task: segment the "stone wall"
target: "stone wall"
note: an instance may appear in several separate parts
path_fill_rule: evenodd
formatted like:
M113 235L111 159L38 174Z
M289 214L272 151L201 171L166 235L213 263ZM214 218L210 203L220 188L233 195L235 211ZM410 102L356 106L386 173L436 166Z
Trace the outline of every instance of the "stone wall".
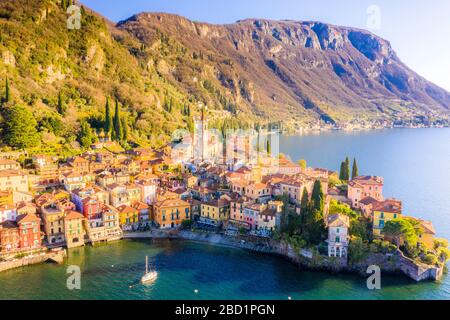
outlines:
M52 261L58 263L62 263L65 256L65 250L59 250L61 251L42 253L36 254L21 258L15 259L8 261L0 262L0 272L5 271L11 269L22 267L35 264L43 263L47 261Z

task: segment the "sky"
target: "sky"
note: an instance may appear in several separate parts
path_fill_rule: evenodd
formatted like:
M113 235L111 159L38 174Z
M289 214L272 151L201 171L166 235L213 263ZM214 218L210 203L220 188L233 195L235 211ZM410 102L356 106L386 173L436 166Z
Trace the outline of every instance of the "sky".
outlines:
M368 30L391 42L393 48L404 63L419 74L450 92L450 1L446 0L125 0L81 0L82 3L113 21L117 22L140 12L162 12L178 14L186 17L192 20L217 24L231 23L247 18L284 19L306 21L318 21Z

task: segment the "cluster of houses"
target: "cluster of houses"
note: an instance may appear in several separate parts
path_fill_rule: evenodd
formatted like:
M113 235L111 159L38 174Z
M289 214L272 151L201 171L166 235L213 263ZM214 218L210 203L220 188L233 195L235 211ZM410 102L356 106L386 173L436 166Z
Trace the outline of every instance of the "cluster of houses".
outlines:
M384 239L383 230L387 222L397 218L404 217L402 201L397 199L392 198L384 199L383 192L384 181L382 177L374 176L360 176L349 181L347 193L343 195L337 188L330 188L329 192L329 196L341 202L346 203L354 209L358 211L372 223L372 234L375 239ZM329 231L328 242L328 248L329 256L346 256L350 235L348 231L350 226L349 217L341 214L337 214L328 216L328 227ZM419 237L419 241L429 249L432 249L434 244L435 230L431 221L408 217L417 221L421 231Z
M335 187L329 187L330 176L337 174L326 169L304 168L283 157L260 156L252 163L239 164L236 153L231 158L234 162L230 165L230 158L223 157L220 164L204 160L207 151L201 148L200 157L192 161L174 161L174 149L169 145L159 150L140 148L114 153L101 146L63 161L47 155L34 155L23 169L10 152L7 157L0 154L0 254L50 247L75 247L90 243L120 239L124 232L148 229L154 227L165 229L177 228L185 221L194 221L200 227L208 228L221 226L228 235L245 233L260 237L270 237L274 230L280 227L284 204L277 196L285 195L297 214L301 214L300 209L302 195L305 188L310 196L315 182L320 180L325 196L325 221L329 231L327 242L329 256L346 257L348 249L350 220L342 214L327 215L331 198L346 203L372 221L374 237L383 237L382 231L386 222L402 215L402 202L395 199L383 199L383 181L381 177L361 176L349 181L346 194ZM432 247L435 232L431 222L418 220L423 230L421 242ZM200 144L205 148L212 144L203 139ZM204 129L202 122L199 128Z
M66 246L73 247L92 242L120 239L125 231L145 230L151 227L158 227L163 229L179 227L184 220L195 220L200 226L209 227L223 226L228 233L248 232L258 236L268 237L279 225L284 203L275 200L275 196L287 193L293 204L299 204L303 187L311 192L315 180L320 179L327 191L329 171L319 169L303 169L298 165L284 159L276 163L250 167L244 166L231 171L225 166L203 163L196 165L170 162L170 150L157 151L144 148L137 148L118 154L103 150L90 151L62 162L47 155L32 155L32 164L25 169L14 159L0 159L0 252L13 252L40 248L44 245L50 247Z

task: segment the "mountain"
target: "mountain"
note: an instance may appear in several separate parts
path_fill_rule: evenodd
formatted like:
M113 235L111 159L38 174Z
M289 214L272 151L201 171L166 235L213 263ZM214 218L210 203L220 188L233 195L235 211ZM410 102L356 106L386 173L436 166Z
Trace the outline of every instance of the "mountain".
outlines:
M249 19L226 25L217 25L195 22L179 16L160 13L142 13L115 24L84 6L81 11L81 30L67 29L67 0L1 0L0 6L0 91L3 96L8 78L11 99L2 101L2 111L21 103L34 115L42 143L39 149L50 152L71 152L77 148L84 122L99 133L103 129L106 98L110 96L110 106L114 111L114 99L118 104L125 125L129 128L128 143L142 145L162 145L178 127L192 129L192 115L198 113L197 102L207 104L215 126L227 121L229 125L246 125L257 122L283 122L286 127L310 126L322 122L339 124L358 121L394 120L417 116L436 118L450 111L450 94L416 74L401 62L388 42L366 31L316 22L274 21L259 19ZM2 147L14 146L4 139L6 132L1 132Z
M170 74L187 89L193 86L192 82L199 74L208 75L216 88L223 89L236 98L239 106L245 106L247 111L266 117L286 119L286 114L295 117L314 117L319 114L324 120L343 121L356 117L378 117L382 115L391 115L397 111L448 111L450 107L450 94L416 74L400 61L389 42L366 31L316 22L274 21L259 19L249 19L226 25L215 25L194 22L179 16L155 13L143 13L119 23L117 28L127 31L149 47L152 58L156 57L169 66ZM161 34L180 44L190 52L202 57L202 67L192 64L189 60L174 56L163 57L159 55Z

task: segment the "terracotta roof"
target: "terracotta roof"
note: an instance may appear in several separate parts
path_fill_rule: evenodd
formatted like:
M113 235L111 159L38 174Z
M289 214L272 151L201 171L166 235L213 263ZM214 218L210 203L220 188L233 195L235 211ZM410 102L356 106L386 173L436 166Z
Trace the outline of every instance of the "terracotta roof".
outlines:
M350 181L349 180L349 185L352 186L357 186L358 184L362 186L365 185L383 185L384 181L382 177L376 176L360 176L356 177Z
M350 221L348 216L340 214L333 214L335 215L330 215L328 218L328 227L345 227L349 228L350 226Z
M250 188L255 188L257 190L265 189L267 188L267 184L261 183L253 183L255 184L251 184L247 187Z
M29 213L27 214L23 214L18 216L16 220L18 224L23 223L35 222L39 222L41 220L35 214Z
M397 213L401 214L402 210L402 203L400 200L394 199L385 199L387 200L374 202L372 205L372 209L373 211L377 211L393 213Z
M138 209L136 209L127 205L122 205L120 206L116 209L122 213L127 213L134 212Z
M261 212L260 211L260 216L276 216L277 213L275 209L270 208L266 208L266 209Z
M155 204L156 207L175 207L183 206L187 206L191 205L187 202L179 199L167 199L160 201Z
M359 203L365 205L373 204L379 201L377 201L377 200L372 197L368 196L369 197L366 197L360 200Z
M65 217L66 221L67 220L84 219L84 216L78 212L70 210L70 211Z
M204 202L201 203L208 206L219 207L223 207L229 205L229 201L222 199L216 200L218 199L210 201Z
M133 202L132 207L135 208L137 210L144 210L150 208L148 207L150 206L145 203L139 201L134 203Z

